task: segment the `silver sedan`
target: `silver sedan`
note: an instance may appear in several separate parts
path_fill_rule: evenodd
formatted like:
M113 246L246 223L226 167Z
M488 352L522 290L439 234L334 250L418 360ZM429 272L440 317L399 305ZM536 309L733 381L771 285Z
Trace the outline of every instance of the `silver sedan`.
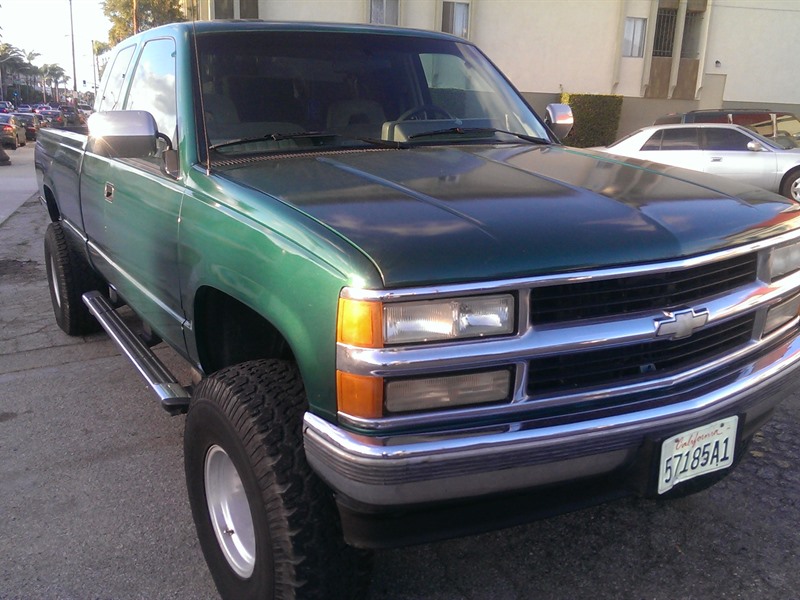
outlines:
M634 132L601 150L621 156L640 159L718 175L755 185L800 201L800 148L785 149L768 139L742 126L723 124L695 124L660 125L645 127Z

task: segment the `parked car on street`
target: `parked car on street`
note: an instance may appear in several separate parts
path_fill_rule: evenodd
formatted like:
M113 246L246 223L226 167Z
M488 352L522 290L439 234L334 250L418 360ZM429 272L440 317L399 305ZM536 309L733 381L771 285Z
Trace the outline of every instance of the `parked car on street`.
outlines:
M2 144L16 149L20 146L26 145L26 132L25 127L22 122L17 119L16 115L4 113L0 115L0 140L2 140Z
M800 201L800 149L786 149L772 140L762 136L747 128L737 125L706 123L649 126L638 130L601 150L617 155L670 165L722 176L769 190Z
M767 108L749 108L747 109L712 109L696 110L683 113L671 113L658 118L654 121L654 125L689 123L722 123L742 125L764 136L772 139L784 148L793 148L800 145L800 120L792 113L784 111L777 111Z
M42 121L39 115L32 113L14 113L14 116L24 125L26 133L26 139L33 141L36 139L39 130L42 125Z

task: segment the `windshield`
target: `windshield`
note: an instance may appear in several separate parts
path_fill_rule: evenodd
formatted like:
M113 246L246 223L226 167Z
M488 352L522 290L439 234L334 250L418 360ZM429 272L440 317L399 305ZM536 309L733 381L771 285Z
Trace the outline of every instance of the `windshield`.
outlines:
M473 46L454 41L412 36L338 32L240 31L234 34L217 32L198 35L198 49L201 97L199 120L216 155L361 146L378 143L403 145L502 141L520 143L515 134L550 140L547 130L511 86Z
M788 114L776 114L774 124L772 119L765 121L751 124L746 126L762 136L770 139L775 143L785 149L796 148L800 142L800 122L794 115Z

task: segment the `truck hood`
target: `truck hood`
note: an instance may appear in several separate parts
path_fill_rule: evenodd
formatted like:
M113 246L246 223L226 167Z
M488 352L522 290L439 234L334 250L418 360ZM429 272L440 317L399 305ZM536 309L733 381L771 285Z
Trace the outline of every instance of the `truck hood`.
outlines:
M496 279L672 259L694 255L753 241L797 226L798 204L765 191L700 173L557 146L513 146L426 147L409 150L377 150L283 157L278 160L255 161L223 171L222 176L285 202L329 227L367 255L378 268L387 287Z

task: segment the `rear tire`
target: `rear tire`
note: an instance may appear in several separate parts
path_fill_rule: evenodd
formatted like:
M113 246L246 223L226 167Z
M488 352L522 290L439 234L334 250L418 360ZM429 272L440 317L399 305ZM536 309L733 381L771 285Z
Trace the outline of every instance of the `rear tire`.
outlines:
M210 571L221 597L226 600L263 600L305 598L359 598L367 580L358 573L365 556L344 543L332 494L306 463L302 440L302 419L306 403L300 375L292 363L273 360L257 360L224 369L200 383L193 394L185 425L184 452L188 493L198 537Z
M45 261L52 305L57 324L67 335L78 336L93 333L100 330L100 325L83 303L81 297L86 291L103 290L105 284L80 254L70 246L60 223L54 222L49 225L45 235Z

